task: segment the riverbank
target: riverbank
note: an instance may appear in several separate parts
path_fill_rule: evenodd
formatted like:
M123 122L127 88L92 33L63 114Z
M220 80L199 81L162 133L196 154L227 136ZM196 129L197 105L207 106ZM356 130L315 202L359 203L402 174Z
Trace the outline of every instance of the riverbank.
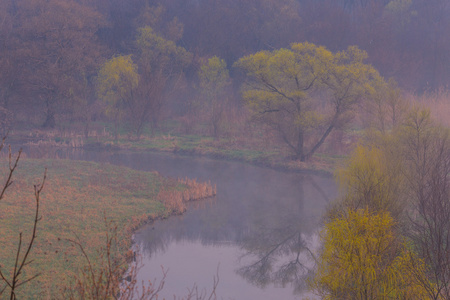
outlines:
M294 160L290 154L282 147L272 145L267 147L230 139L221 138L216 140L208 137L194 136L161 136L154 137L144 137L139 140L132 141L125 139L120 139L116 144L109 140L99 144L88 142L85 147L109 147L124 150L161 152L192 156L199 156L222 160L237 161L288 172L300 172L327 176L332 175L335 169L344 163L346 155L335 155L320 153L316 155L308 162L302 162L298 160Z
M116 142L105 128L104 130L92 132L88 138L74 132L62 132L55 130L35 130L30 132L25 130L16 130L11 134L10 138L14 143L34 145L40 147L65 148L76 148L102 150L127 150L143 152L149 152L172 153L191 156L200 156L217 159L243 162L255 165L283 171L311 173L328 176L332 175L336 169L344 165L348 154L356 142L350 139L345 142L339 142L339 147L330 152L330 149L316 154L307 162L303 162L293 159L290 152L282 145L254 138L225 138L215 139L207 136L174 134L158 132L151 136L143 135L139 140L131 138L127 135L121 135Z
M18 240L19 232L23 232L25 242L30 236L35 205L33 185L41 182L45 167L48 168L47 179L41 198L40 214L43 218L38 224L38 237L31 253L33 261L25 270L23 280L37 274L41 275L19 289L19 298L55 298L55 295L61 295L61 288L70 286L80 273L82 267L87 264L79 248L69 240L81 243L92 261L105 250L106 234L111 227L117 227L117 241L113 259L120 262L126 269L126 261L131 245L131 236L135 229L141 226L146 222L182 213L185 209L185 202L214 195L216 189L209 184L201 183L191 180L178 181L160 176L157 172L142 172L123 167L81 161L20 159L18 170L14 174L14 184L9 188L5 197L0 203L0 220L2 232L0 236L0 258L2 270L7 275L13 266ZM1 171L4 177L8 168L6 159L1 159Z

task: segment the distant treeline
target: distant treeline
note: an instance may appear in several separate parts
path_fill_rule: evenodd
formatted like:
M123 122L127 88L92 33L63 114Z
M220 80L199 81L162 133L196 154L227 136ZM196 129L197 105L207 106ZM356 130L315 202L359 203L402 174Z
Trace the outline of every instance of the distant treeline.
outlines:
M200 106L196 101L200 96L225 99L239 108L241 84L244 74L232 65L241 58L263 50L272 51L282 48L289 48L291 44L309 42L336 52L342 51L352 44L368 53L368 62L385 78L394 78L402 88L415 92L433 91L447 87L450 82L450 5L447 0L230 0L225 1L207 0L89 0L0 0L0 106L14 113L16 119L54 128L58 122L79 120L87 123L105 114L120 120L119 112L125 107L112 106L98 100L109 91L99 87L99 71L116 57L127 58L138 77L127 79L122 88L110 82L103 82L105 87L121 92L126 88L142 98L151 99L152 104L142 106L122 100L120 106L134 105L134 114L141 114L129 125L138 137L143 130L139 119L146 118L155 126L168 113L184 120L186 129L190 126L190 119L185 115ZM219 88L209 86L205 92L205 77L202 84L201 66L217 55L219 64L224 61L227 72ZM219 128L217 108L208 107L213 134L217 136ZM219 96L217 91L224 88L227 92Z

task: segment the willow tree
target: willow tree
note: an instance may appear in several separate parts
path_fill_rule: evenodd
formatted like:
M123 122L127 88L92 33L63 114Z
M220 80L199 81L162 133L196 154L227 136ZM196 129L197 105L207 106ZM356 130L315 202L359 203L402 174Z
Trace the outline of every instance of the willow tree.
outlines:
M392 151L384 145L379 145L380 149L374 146L366 146L358 145L351 156L345 168L338 170L337 174L337 178L343 194L341 200L336 203L328 212L329 215L338 214L347 208L355 209L362 209L366 208L373 212L388 211L400 226L404 223L404 216L407 199L405 193L406 185L405 180L402 174L402 160L398 151ZM392 143L391 140L386 143Z
M127 108L130 107L136 92L139 81L139 75L137 72L137 67L133 62L130 56L118 56L111 59L104 64L99 73L98 78L97 87L99 98L105 102L106 106L106 114L114 120L114 132L115 140L118 141L118 130L119 124Z
M227 86L231 84L228 69L224 60L214 56L201 66L199 73L201 93L204 101L202 107L213 127L213 134L215 138L219 138L220 125L225 105L226 95L225 95Z
M134 106L133 118L135 125L138 137L143 126L151 119L153 127L157 126L167 94L176 87L183 77L185 68L192 62L192 54L187 51L184 47L177 46L175 42L171 41L156 33L152 28L147 26L139 29L136 41L139 71L141 79L138 90L139 95Z
M241 58L235 65L246 73L246 83L244 87L243 96L248 106L254 113L255 119L273 128L294 153L296 159L303 161L308 160L324 142L333 129L343 126L350 121L356 105L364 96L373 92L372 82L383 80L373 67L363 62L367 57L366 53L354 46L350 47L346 50L335 54L324 48L310 43L291 44L291 49L282 49L271 51L262 51L252 55Z
M326 224L321 237L324 243L322 253L320 254L317 273L312 283L313 288L325 299L425 299L427 294L421 283L427 280L424 273L425 266L422 260L410 252L407 245L395 231L395 222L388 212L373 213L366 209L353 210L349 209L346 213ZM412 275L412 266L416 273L420 278Z

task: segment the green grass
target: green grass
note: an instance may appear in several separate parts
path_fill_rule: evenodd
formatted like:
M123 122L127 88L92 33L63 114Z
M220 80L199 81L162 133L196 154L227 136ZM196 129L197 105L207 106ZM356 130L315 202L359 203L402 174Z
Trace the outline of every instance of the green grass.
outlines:
M282 142L277 142L267 138L257 127L251 130L254 133L247 136L243 133L238 133L234 136L227 138L223 137L218 139L208 136L197 134L180 134L180 122L168 120L152 132L146 127L143 134L138 141L130 132L125 131L125 126L121 127L119 140L115 142L111 129L113 123L103 122L96 122L91 125L91 129L95 129L97 135L84 140L84 147L95 147L115 149L119 148L137 151L173 152L183 154L205 156L216 158L234 160L270 167L295 171L306 171L310 170L328 173L332 173L336 166L340 165L341 156L332 154L336 151L332 146L327 148L325 143L321 149L322 153L317 153L309 163L301 163L292 160L292 154ZM27 131L19 130L14 134L23 137L17 141L27 141ZM361 135L361 129L353 128L349 133L353 138ZM70 146L70 138L59 138L66 143L60 146ZM345 145L347 149L338 151L335 153L348 152L352 145ZM43 140L47 140L44 134L37 137ZM55 139L53 132L53 140Z
M13 265L15 251L18 242L19 232L23 232L25 241L29 240L35 206L33 185L41 182L45 167L49 168L41 200L41 220L38 225L38 237L32 252L33 263L25 271L25 277L41 273L38 278L23 286L19 291L18 298L55 298L60 288L68 285L77 273L78 267L85 264L79 250L66 240L78 236L88 250L90 255L94 255L94 250L100 248L105 238L106 227L105 219L114 222L119 228L119 246L123 255L130 248L130 236L134 229L149 218L167 217L169 212L156 196L161 188L166 185L166 179L153 172L142 172L112 165L87 162L59 160L41 160L21 159L17 171L14 175L14 183L7 191L5 197L0 203L0 264L3 272L8 274ZM0 168L4 178L8 166L2 158ZM171 189L182 189L182 186L171 183Z
M228 138L215 139L211 137L196 135L177 135L162 134L152 137L144 137L137 141L124 138L119 140L116 146L123 149L128 149L138 151L174 152L184 154L206 156L215 158L226 159L294 171L311 171L323 173L333 173L334 169L340 166L345 159L346 155L336 155L325 153L317 153L313 158L311 162L306 163L302 163L292 160L289 153L282 146L272 145L268 147L252 141L247 142L243 141L236 142L235 140ZM112 141L105 139L103 145L112 145Z

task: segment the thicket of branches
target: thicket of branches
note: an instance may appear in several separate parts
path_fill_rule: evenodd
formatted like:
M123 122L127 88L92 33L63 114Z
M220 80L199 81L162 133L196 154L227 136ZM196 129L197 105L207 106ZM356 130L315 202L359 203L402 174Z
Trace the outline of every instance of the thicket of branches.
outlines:
M325 243L319 259L319 269L312 286L325 298L332 297L362 299L373 299L381 297L409 298L449 299L450 273L450 223L450 131L431 120L429 111L414 108L404 118L402 122L389 133L372 132L356 150L350 159L348 167L340 171L338 178L343 189L343 195L328 212L326 224L322 236ZM336 272L344 274L338 276Z

